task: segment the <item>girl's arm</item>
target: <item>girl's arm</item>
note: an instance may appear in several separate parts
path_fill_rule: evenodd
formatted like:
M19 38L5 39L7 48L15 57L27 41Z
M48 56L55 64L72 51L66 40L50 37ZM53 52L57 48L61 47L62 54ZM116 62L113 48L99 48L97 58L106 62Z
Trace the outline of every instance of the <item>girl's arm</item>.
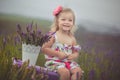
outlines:
M43 45L42 49L41 49L43 53L49 55L50 56L54 56L60 58L58 59L63 59L67 57L67 55L65 53L56 51L56 50L51 49L52 46L55 41L55 39L53 35L50 40Z
M77 52L75 52L71 54L66 58L69 60L73 60L79 57L79 53Z
M69 60L73 60L79 57L79 52L77 50L73 49L72 54L69 55L67 59ZM73 36L73 46L77 45L76 44L76 40Z

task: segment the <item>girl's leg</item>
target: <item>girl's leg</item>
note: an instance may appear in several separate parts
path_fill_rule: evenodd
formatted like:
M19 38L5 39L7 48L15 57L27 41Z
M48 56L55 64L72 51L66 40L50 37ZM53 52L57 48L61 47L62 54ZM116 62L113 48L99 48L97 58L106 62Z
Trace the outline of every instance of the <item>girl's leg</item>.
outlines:
M76 68L70 70L71 72L71 80L80 80L82 75L82 69L80 67L76 67Z
M57 71L60 76L60 80L70 80L70 71L66 68L61 68L57 70Z

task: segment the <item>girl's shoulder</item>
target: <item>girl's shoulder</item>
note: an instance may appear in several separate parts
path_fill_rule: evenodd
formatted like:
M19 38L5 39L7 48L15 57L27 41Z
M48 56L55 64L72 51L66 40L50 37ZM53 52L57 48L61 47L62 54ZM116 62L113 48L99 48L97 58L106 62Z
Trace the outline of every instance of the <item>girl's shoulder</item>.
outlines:
M44 43L44 47L48 47L52 46L55 41L55 36L54 38L55 32L53 32L49 31L47 34L49 37L49 41L48 41Z
M80 51L81 49L81 47L77 42L76 38L75 38L73 34L72 38L73 42L72 45L73 43L73 49L76 51Z
M74 35L72 34L71 33L71 38L73 43L71 44L76 45L77 41L76 43L76 39Z
M50 31L49 30L49 34L48 34L51 39L54 40L55 38L56 32Z
M48 35L52 35L51 36L55 34L57 32L53 31L49 31L48 34Z

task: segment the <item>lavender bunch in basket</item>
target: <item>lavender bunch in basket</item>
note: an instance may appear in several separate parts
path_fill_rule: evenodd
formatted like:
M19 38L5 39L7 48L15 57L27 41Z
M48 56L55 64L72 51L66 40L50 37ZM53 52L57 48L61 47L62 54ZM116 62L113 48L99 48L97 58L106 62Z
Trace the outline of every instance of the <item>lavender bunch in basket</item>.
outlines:
M33 29L33 23L29 24L27 27L26 25L25 31L23 31L20 24L17 25L17 32L19 35L21 39L22 43L24 43L38 46L42 46L45 42L49 41L49 40L51 37L55 32L53 33L49 33L49 32L45 34L42 33L40 29L39 31L37 28L37 24L35 27L35 29Z

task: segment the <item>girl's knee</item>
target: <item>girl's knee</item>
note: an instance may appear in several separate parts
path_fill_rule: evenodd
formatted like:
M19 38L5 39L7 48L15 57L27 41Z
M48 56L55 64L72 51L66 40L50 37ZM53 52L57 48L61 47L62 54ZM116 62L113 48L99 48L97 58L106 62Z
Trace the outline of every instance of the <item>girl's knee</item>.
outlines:
M59 68L61 69L57 69L59 70L57 71L60 76L60 80L70 80L70 71L66 68Z
M60 68L60 70L59 68L57 72L61 75L66 76L70 76L70 71L68 69L64 68Z
M81 68L79 67L72 69L71 72L73 74L79 73L79 75L82 75L82 71L83 72Z

